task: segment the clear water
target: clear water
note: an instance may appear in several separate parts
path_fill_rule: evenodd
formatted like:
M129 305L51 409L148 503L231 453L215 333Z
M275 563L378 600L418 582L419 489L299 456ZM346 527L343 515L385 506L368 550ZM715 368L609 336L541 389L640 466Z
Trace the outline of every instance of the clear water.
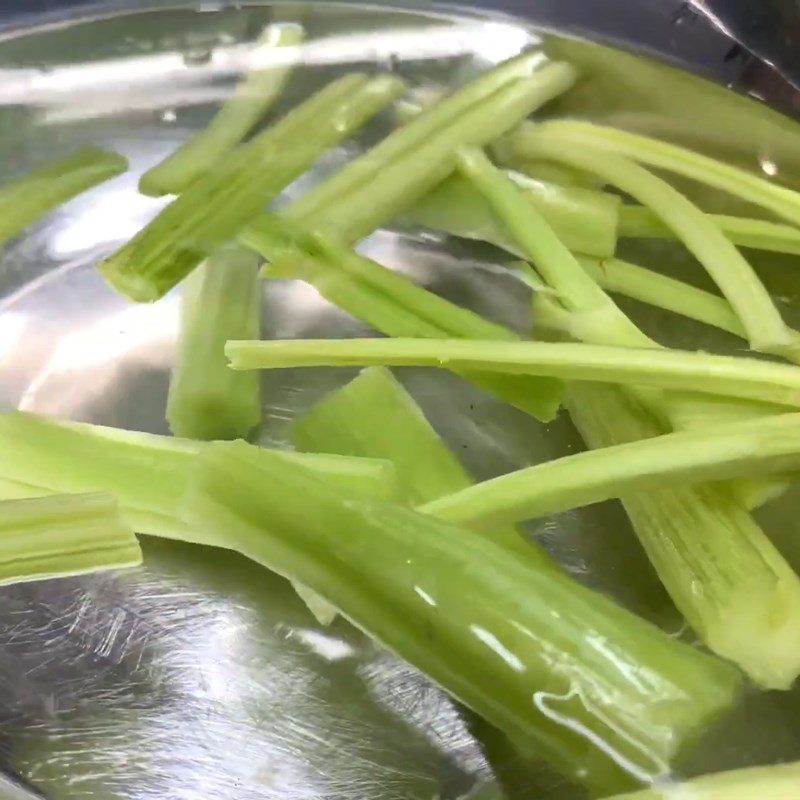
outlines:
M53 800L174 798L416 800L459 797L492 777L492 769L455 704L423 677L342 622L321 630L283 581L233 555L145 538L146 567L132 572L13 587L0 591L0 763ZM330 77L356 65L392 70L415 83L452 85L538 41L535 32L507 23L325 5L137 13L21 33L0 42L0 149L0 177L7 179L77 145L91 143L116 149L131 159L131 172L80 197L42 220L5 248L0 261L0 405L134 429L165 432L164 409L176 327L176 293L153 305L131 306L104 286L93 265L145 223L163 204L136 194L137 175L207 122L247 49L240 50L270 18L300 18L310 34L309 64L298 70L276 115ZM409 369L400 375L447 440L481 479L579 449L582 444L565 415L546 427L446 375ZM717 109L727 124L715 124L691 112L699 107L609 63L611 92L600 68L589 87L560 109L662 132L737 160L769 166L791 180L795 166L782 125L774 120L733 132L740 104ZM609 503L541 521L530 528L576 577L678 635L682 621L661 588L617 503ZM413 231L385 230L369 238L365 251L446 296L524 330L528 323L526 291L501 269L507 258L494 249ZM752 695L711 733L683 767L686 773L800 757L800 693ZM264 332L275 337L358 335L364 327L297 282L264 286ZM264 442L285 444L289 422L351 372L279 371L264 379ZM736 344L701 326L624 301L622 305L642 326L668 343L726 349ZM763 522L791 562L800 568L796 492L762 510ZM758 263L791 323L800 324L795 259L769 256ZM523 796L557 800L583 796L542 767L508 765ZM623 253L705 286L701 268L674 246L658 243ZM290 190L290 194L376 140L393 121L385 114Z

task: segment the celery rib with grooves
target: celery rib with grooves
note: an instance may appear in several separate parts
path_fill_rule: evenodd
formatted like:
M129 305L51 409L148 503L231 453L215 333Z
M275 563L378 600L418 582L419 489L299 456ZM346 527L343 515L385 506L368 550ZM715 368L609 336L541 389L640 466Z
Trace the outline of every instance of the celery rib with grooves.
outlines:
M0 188L0 244L4 243L47 212L84 191L125 172L129 166L127 160L119 154L94 147L84 147L69 155L23 175Z
M110 284L131 299L142 302L157 300L190 273L202 260L224 244L255 216L291 182L310 167L322 153L348 136L399 94L403 84L393 77L380 77L369 80L362 75L350 74L329 84L258 136L233 151L220 164L197 180L122 248L101 263L101 272Z
M185 282L182 300L178 350L169 388L167 415L171 430L176 436L202 440L244 438L260 422L261 412L258 376L234 372L228 368L224 354L224 345L228 338L260 336L260 282L258 274L260 259L253 252L232 244L223 248L196 269Z
M665 774L675 752L736 697L739 679L731 667L680 642L555 570L538 568L486 539L402 506L330 490L301 467L266 457L257 463L234 443L216 443L203 456L197 480L184 505L188 522L210 526L234 548L288 578L308 585L336 606L345 616L430 677L517 742L527 745L569 776L585 782L600 795Z
M282 62L277 65L254 71L245 76L231 97L225 101L208 126L185 143L165 159L142 175L139 184L140 193L152 196L181 193L197 178L213 166L215 162L241 141L264 115L279 96L291 72L292 64ZM304 36L302 27L292 24L268 25L253 50L257 56L261 50L267 53L274 48L291 47L300 43Z
M229 341L225 348L233 369L265 369L309 366L428 366L462 371L477 370L510 374L540 375L563 379L639 384L751 399L795 407L800 406L800 367L750 358L714 355L689 351L594 345L578 343L504 342L478 340L396 339Z
M0 585L83 574L91 572L137 566L143 561L137 538L120 517L115 499L107 493L59 495L0 501Z

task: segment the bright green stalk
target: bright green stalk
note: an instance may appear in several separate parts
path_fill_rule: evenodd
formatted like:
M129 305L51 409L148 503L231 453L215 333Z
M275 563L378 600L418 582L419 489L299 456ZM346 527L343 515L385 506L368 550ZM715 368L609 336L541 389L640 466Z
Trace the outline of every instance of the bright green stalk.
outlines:
M707 214L708 219L714 222L733 244L753 249L800 255L800 229L789 225L756 219L725 215ZM633 205L622 205L619 212L619 236L634 238L674 238L674 232L668 227L647 207Z
M693 629L713 651L738 663L757 683L770 688L788 688L800 671L800 580L745 509L723 487L701 486L650 489L621 498L637 535L668 592ZM567 407L576 426L590 448L601 448L660 435L665 431L648 412L617 387L587 384L570 385Z
M83 574L97 571L137 566L143 559L135 534L121 520L115 498L104 493L89 494L61 495L0 502L0 585Z
M177 357L170 384L166 417L175 436L203 440L244 438L261 421L261 411L258 375L236 374L228 368L224 353L224 343L231 338L257 338L260 334L260 282L258 272L260 260L257 255L242 247L233 245L219 250L190 275L184 286Z
M793 762L768 766L752 767L726 772L706 775L678 784L665 784L623 795L618 795L607 800L793 800L797 795L800 784L800 762Z
M800 469L800 414L793 413L758 418L752 421L713 425L704 431L677 432L574 454L519 470L463 489L422 506L421 511L458 524L485 528L553 514L635 492L666 486L706 482Z
M602 138L596 142L592 126L562 127L558 124L547 123L524 131L524 152L583 168L599 175L649 208L668 226L702 264L723 292L747 331L751 347L756 350L797 358L800 354L798 335L785 324L767 291L752 268L716 225L684 196L663 180L632 161L618 155L604 147Z
M196 181L121 249L102 262L100 271L112 286L135 301L153 301L162 296L184 278L206 257L228 241L290 183L309 168L322 153L348 136L393 99L402 90L403 84L393 77L380 77L370 80L360 75L351 74L329 84L258 136L235 150L222 162Z
M476 109L513 81L531 76L546 60L539 51L524 54L499 65L494 69L482 74L447 97L441 99L390 134L375 146L316 186L285 209L286 218L297 221L314 221L320 213L336 205L345 196L371 182L384 170L401 157L414 153L444 129L457 122L461 116Z
M101 491L114 495L119 501L124 520L140 533L214 544L204 533L205 528L189 529L181 520L178 511L198 454L210 445L202 442L73 422L65 422L20 412L0 414L0 497L24 497L38 494ZM392 466L384 461L277 451L283 461L300 461L340 487L374 496L395 497L397 490L396 475ZM269 451L250 445L245 445L258 455Z
M165 159L142 175L138 190L147 195L179 194L243 139L274 103L282 91L293 67L291 63L285 63L254 71L246 75L230 98L226 100L208 126L198 133ZM280 24L267 26L256 44L255 54L262 50L267 52L276 47L291 47L301 42L304 34L301 26Z
M637 384L745 398L796 407L800 406L800 368L756 359L714 355L689 351L605 346L578 343L500 342L469 340L398 339L228 341L225 351L234 369L264 369L309 366L430 366L461 371L474 369L500 373L539 375L564 379Z
M119 154L93 147L84 147L65 157L52 162L23 175L0 188L0 244L5 242L51 209L69 200L80 193L124 172L128 167L128 161Z
M738 681L733 669L676 640L558 571L524 561L498 544L402 506L333 491L300 467L268 458L256 462L235 443L219 443L203 456L201 472L185 503L187 521L208 525L234 548L288 578L311 586L355 623L519 743L539 753L569 777L581 780L599 793L664 775L676 751L734 699Z
M511 178L518 184L526 199L550 225L569 249L601 258L613 256L616 248L617 213L621 204L618 196L583 188L565 187L512 174ZM495 218L487 201L462 177L456 174L447 179L418 201L402 218L404 222L446 232L451 235L490 242L508 251L520 254L520 250Z

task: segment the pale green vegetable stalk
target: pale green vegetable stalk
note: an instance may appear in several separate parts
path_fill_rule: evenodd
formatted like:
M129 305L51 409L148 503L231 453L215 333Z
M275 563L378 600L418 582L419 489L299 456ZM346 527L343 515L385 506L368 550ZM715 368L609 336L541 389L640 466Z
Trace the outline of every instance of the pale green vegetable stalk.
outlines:
M258 274L260 259L247 249L234 245L223 248L196 269L185 282L182 300L178 351L169 389L166 417L175 436L202 440L244 438L260 422L261 412L258 376L232 372L227 366L224 351L225 340L232 338L257 338L260 333L260 282Z
M203 457L198 478L184 505L187 522L208 525L231 546L290 579L307 584L339 608L346 617L420 670L516 741L537 752L571 778L581 780L600 794L666 774L674 753L735 698L738 681L734 669L683 644L559 572L527 562L496 543L400 505L331 490L299 466L268 458L256 461L236 443L216 443Z
M230 98L225 101L207 127L190 139L165 159L142 175L138 190L147 195L179 194L243 139L268 110L279 96L292 70L292 64L284 61L277 65L253 71L246 75ZM260 51L267 53L274 48L289 47L299 44L305 35L299 25L276 24L266 28L256 44L255 55L260 55Z
M49 163L23 175L0 188L0 244L4 243L47 212L84 191L124 172L128 167L128 161L119 154L93 147L84 147L67 156Z
M651 386L744 398L796 407L800 406L800 367L750 358L714 355L689 351L608 346L577 343L559 343L470 340L406 339L386 339L229 341L224 349L234 369L267 369L310 366L429 366L461 371L476 370L509 374L539 375L567 380L585 380Z
M657 488L621 498L637 535L673 601L695 631L712 650L736 662L760 685L770 688L788 689L800 671L800 581L746 510L723 487L701 486L693 487ZM657 436L665 432L647 411L619 388L586 383L569 386L567 408L578 430L591 448L600 448Z
M792 800L797 796L800 785L800 762L793 762L768 766L752 767L726 772L705 775L680 784L665 784L623 795L618 795L607 800Z
M181 521L178 510L197 456L209 444L190 440L87 424L62 421L20 412L0 414L0 497L27 497L39 494L102 491L116 496L126 523L139 532L164 537L214 544L204 533L204 528L190 529ZM397 490L396 475L392 465L384 461L274 451L284 461L301 461L325 479L354 491L382 497L395 497ZM268 451L251 445L245 445L258 455Z
M106 493L62 495L24 499L0 501L0 585L83 574L97 571L137 566L143 559L137 538L120 517L115 499Z
M152 301L158 299L183 279L206 257L223 245L254 217L291 182L308 169L321 154L354 132L402 91L403 83L392 77L380 77L369 80L361 75L351 74L329 84L252 140L236 149L210 171L196 181L125 245L100 264L101 273L112 286L135 301Z

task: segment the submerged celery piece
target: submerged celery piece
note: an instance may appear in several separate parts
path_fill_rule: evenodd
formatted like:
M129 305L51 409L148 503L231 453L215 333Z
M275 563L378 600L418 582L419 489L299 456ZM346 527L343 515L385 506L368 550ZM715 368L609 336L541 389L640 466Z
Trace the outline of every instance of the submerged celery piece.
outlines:
M96 571L137 566L143 560L137 538L120 517L116 501L111 495L101 493L60 495L0 501L0 585L83 574Z
M352 73L332 82L249 142L236 149L210 171L201 177L119 250L100 264L101 273L112 286L135 301L152 301L158 299L183 279L207 256L224 244L298 176L307 170L322 153L348 136L399 94L403 87L402 81L391 77L368 78Z
M224 354L226 339L242 337L258 337L260 333L260 281L258 275L260 259L248 249L233 245L221 249L192 273L185 283L181 306L181 318L177 357L170 384L167 408L167 419L174 434L181 437L205 440L243 438L260 422L261 412L258 376L236 373L228 368Z
M181 521L178 510L197 456L209 444L191 440L52 419L21 412L0 414L0 497L27 497L39 494L95 491L109 492L118 499L124 519L138 532L171 538L214 544L204 533L204 528L190 529ZM341 487L373 496L394 497L397 491L395 470L389 462L328 455L301 454L288 451L272 451L283 461L301 461L323 478ZM255 446L242 444L258 455L268 451Z
M211 168L215 162L241 141L263 116L279 96L291 72L292 65L286 61L277 65L253 71L246 75L230 98L225 101L208 126L185 143L165 159L142 175L138 189L146 195L155 196L181 193L198 177ZM256 44L255 54L278 47L290 47L301 42L304 34L301 26L290 24L276 24L267 27Z
M82 192L122 173L128 168L128 161L119 154L94 147L84 147L69 155L49 163L17 178L0 188L0 244L11 238L48 211Z
M517 742L535 750L557 768L601 793L644 782L668 771L671 759L714 715L733 701L739 688L736 672L725 664L679 642L558 571L528 562L493 542L403 506L333 491L299 466L268 457L257 462L236 443L216 443L202 457L201 470L184 506L187 521L209 525L227 544L290 579L305 583L337 606L346 617L422 671Z
M629 383L731 396L796 407L800 405L800 367L750 358L714 355L688 351L594 345L578 343L506 342L396 338L388 339L229 341L224 349L234 369L264 369L309 366L431 366L461 371L474 369L493 372L550 376L568 380L585 380L618 383Z
M793 800L797 795L800 784L800 762L793 762L768 766L752 767L726 772L705 775L679 784L666 784L623 795L618 795L607 800Z
M722 487L703 485L694 487L656 488L625 495L622 500L636 533L673 601L702 640L715 652L736 662L754 681L767 688L788 689L800 671L800 580L755 522L735 498ZM599 448L660 435L665 431L648 412L619 387L580 383L569 386L567 407L578 430L591 448Z

